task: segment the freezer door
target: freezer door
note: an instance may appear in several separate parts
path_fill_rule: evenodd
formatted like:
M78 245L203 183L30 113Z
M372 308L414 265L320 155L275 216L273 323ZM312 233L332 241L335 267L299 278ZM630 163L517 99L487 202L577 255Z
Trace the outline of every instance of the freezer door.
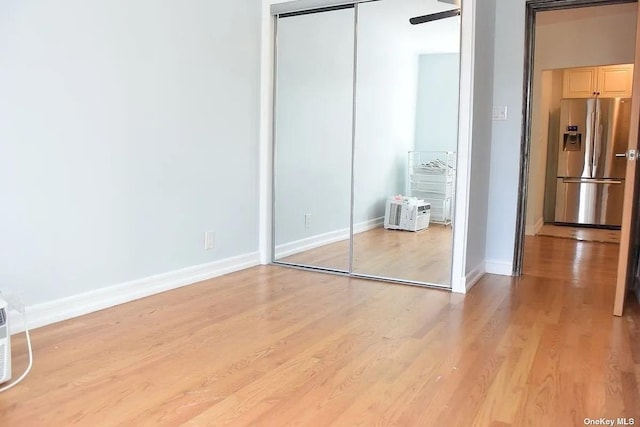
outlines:
M555 223L561 223L608 226L620 226L622 218L622 207L624 188L624 179L591 179L569 178L557 178Z
M593 125L595 120L596 99L561 99L557 167L557 177L590 177L592 146Z
M630 122L631 99L625 98L604 98L597 100L599 104L596 110L596 121L595 140L592 165L593 178L625 178L627 158L615 156L626 152L628 143Z

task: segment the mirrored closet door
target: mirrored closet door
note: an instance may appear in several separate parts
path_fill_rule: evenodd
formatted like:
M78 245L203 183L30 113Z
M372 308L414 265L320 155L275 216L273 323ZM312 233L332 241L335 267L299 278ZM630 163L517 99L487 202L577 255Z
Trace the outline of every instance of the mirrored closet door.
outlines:
M460 21L458 8L453 0L380 0L370 2L278 14L276 21L274 132L274 262L366 277L416 284L450 287L452 239L458 117Z
M274 260L284 263L348 272L350 260L351 174L352 153L355 7L352 5L346 8L310 13L280 15L277 22L274 169Z
M460 17L453 17L412 25L410 19L416 20L452 9L452 5L434 0L393 0L358 4L358 26L354 168L354 216L353 273L377 277L445 285L450 285L452 249L452 228L451 224L458 124Z

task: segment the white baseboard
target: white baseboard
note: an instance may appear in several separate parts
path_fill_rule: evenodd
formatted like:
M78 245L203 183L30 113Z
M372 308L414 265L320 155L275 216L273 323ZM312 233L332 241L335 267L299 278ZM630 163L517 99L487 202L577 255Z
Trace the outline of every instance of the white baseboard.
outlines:
M465 290L468 292L484 275L486 271L486 262L481 262L466 275L465 280Z
M95 290L48 302L26 307L29 329L36 328L93 312L166 291L189 285L226 274L259 265L260 261L258 252L255 252L184 268ZM12 311L11 324L11 334L24 331L24 324L22 316Z
M539 218L539 220L535 223L534 228L534 235L537 235L540 231L544 224L544 220L543 218Z
M491 274L502 275L507 276L511 276L513 272L513 267L512 262L503 261L499 260L485 260L485 272Z
M534 224L527 224L525 227L525 235L531 236L535 236L541 229L544 224L544 220L541 216Z
M350 228L346 228L312 236L284 244L276 246L275 251L276 258L282 258L319 247L329 244L348 239L350 234ZM354 234L360 233L374 229L383 226L384 221L384 217L380 217L354 224Z

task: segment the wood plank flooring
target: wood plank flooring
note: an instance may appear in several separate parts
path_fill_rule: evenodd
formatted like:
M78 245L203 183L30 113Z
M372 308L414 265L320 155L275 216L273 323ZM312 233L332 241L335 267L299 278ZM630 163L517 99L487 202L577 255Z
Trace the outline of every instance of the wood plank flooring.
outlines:
M397 230L387 230L381 227L354 235L354 260L353 264L355 273L387 278L415 281L450 286L450 279L452 248L452 227L431 223L427 229L416 232ZM283 258L279 261L301 265L321 267L345 271L349 270L349 241L345 240L309 250Z
M541 236L557 237L583 241L602 242L620 244L620 230L615 230L569 226L559 226L551 224L544 224L536 235Z
M640 310L631 297L623 318L612 317L616 245L537 237L526 240L525 275L519 279L487 275L465 296L435 290L354 279L271 266L257 267L32 331L35 356L34 370L21 385L0 396L0 424L10 426L174 426L178 425L287 426L582 426L585 418L634 417L640 423ZM24 339L15 335L15 373L25 366Z

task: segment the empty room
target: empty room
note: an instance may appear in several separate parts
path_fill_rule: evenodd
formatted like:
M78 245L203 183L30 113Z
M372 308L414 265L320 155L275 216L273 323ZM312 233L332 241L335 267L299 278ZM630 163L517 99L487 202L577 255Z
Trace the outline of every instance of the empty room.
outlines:
M640 178L636 171L640 114L640 14L633 0L60 0L0 1L0 425L15 426L227 425L236 426L533 426L632 425L640 421Z

